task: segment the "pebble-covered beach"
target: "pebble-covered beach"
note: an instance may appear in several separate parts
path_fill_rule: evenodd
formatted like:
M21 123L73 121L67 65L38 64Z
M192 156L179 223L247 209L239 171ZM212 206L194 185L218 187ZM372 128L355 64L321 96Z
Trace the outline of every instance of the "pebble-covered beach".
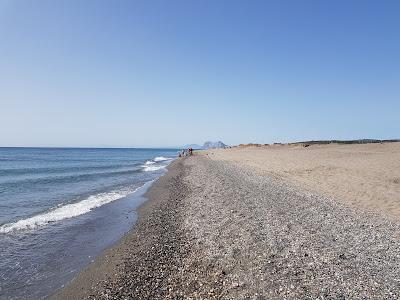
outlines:
M139 222L131 232L116 246L108 250L55 297L59 299L91 298L96 299L398 299L400 295L400 227L397 222L380 215L347 207L334 199L304 191L283 181L225 161L212 160L205 155L195 155L173 162L169 167L169 172L157 181L147 194L149 201L141 208Z

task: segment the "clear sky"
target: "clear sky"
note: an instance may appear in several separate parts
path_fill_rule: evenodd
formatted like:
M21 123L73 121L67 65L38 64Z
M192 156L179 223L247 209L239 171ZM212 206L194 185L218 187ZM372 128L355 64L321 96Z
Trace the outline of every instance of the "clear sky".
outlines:
M0 146L174 146L189 143L202 143L206 140L221 140L229 144L254 142L265 143L319 139L400 138L400 1L266 1L217 1L170 1L119 1L0 0Z

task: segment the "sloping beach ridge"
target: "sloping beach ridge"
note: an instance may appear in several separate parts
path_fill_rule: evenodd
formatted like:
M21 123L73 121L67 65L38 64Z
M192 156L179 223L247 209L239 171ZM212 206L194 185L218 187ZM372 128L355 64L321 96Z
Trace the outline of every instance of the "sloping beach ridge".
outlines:
M167 174L155 182L147 194L148 200L140 209L138 223L117 245L107 250L54 297L58 299L312 299L396 299L400 297L400 189L400 143L357 145L270 146L198 151L192 156L178 159L169 165Z

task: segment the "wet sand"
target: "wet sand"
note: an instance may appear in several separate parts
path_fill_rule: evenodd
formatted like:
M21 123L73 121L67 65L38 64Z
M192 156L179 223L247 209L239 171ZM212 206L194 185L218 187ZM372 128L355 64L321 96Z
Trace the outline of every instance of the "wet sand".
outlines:
M145 195L148 199L138 210L139 216L138 224L115 246L108 249L64 288L59 291L54 295L52 299L113 299L113 295L125 296L131 299L148 299L161 298L165 295L167 286L164 280L166 275L177 271L176 265L180 263L177 259L183 256L184 247L179 247L184 244L179 227L181 223L177 210L186 191L186 187L182 184L181 179L184 170L180 161L175 161L168 167L169 171L156 182Z
M347 205L342 201L303 189L282 179L236 163L213 158L203 154L178 160L172 163L167 174L159 179L148 192L149 201L141 208L138 224L119 244L108 250L57 295L58 299L285 299L395 299L400 298L400 224L391 219Z

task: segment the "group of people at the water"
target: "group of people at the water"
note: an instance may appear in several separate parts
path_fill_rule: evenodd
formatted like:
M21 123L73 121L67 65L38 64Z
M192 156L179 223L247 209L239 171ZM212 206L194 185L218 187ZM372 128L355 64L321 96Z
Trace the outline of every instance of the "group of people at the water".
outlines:
M178 155L180 156L178 157L184 157L189 156L193 154L193 150L191 146L190 148L181 150Z

